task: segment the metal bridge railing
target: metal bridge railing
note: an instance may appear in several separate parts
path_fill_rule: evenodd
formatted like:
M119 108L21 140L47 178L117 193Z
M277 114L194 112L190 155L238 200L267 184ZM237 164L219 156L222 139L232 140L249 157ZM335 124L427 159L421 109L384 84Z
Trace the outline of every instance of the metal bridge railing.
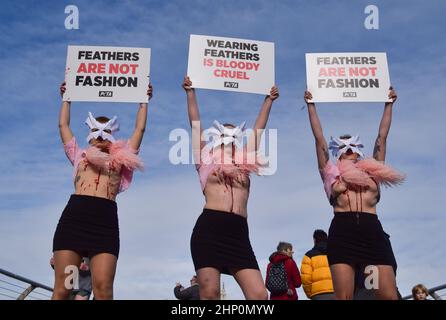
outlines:
M0 268L0 274L4 276L0 278L0 299L7 300L15 299L16 300L46 300L50 299L53 289L47 286L21 276L15 274Z
M0 277L0 300L10 299L21 300L29 299L30 300L50 300L53 289L52 288L21 276L15 274L0 268L0 274L7 277ZM435 300L443 300L446 295L446 284L445 284L428 289L430 297ZM407 300L412 300L412 294L405 296L401 299Z

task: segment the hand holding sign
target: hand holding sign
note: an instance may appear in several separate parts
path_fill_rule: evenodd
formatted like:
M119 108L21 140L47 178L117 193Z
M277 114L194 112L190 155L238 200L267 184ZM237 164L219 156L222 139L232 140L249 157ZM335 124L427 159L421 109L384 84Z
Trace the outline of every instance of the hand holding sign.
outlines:
M310 100L313 100L313 95L312 97L311 91L310 93L307 89L304 93L304 99L307 104L309 104L314 103Z
M387 103L392 103L392 104L397 101L397 96L396 92L392 86L388 89L390 90L388 96L388 97L391 101Z
M153 94L153 88L151 84L152 83L149 83L147 91L147 94L149 98L149 100L152 98Z
M62 98L63 96L66 91L66 83L65 81L61 84L60 89L60 94Z
M192 87L192 82L188 76L187 75L184 79L182 86L183 88L186 92L191 90L195 90Z
M266 97L269 98L273 101L275 101L279 96L279 92L278 87L274 86L273 86L270 91L270 94Z

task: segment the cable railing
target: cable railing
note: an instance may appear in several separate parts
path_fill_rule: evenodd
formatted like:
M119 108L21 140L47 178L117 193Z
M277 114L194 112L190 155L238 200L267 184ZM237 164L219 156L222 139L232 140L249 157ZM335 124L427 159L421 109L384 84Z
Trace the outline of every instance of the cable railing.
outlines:
M10 299L11 300L50 300L53 289L50 287L0 268L0 275L6 276L7 278L0 278L0 300ZM444 300L446 296L446 284L436 286L429 289L428 290L431 300ZM409 300L413 299L412 294L401 297L404 300ZM19 283L14 283L15 280Z
M53 289L45 285L10 272L0 268L0 274L7 278L0 277L0 299L15 300L46 300L50 299Z

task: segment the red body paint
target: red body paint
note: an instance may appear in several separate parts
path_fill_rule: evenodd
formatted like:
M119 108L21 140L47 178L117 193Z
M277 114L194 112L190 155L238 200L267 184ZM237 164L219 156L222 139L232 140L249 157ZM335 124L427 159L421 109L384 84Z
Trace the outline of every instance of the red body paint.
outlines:
M95 178L96 190L97 192L98 188L98 187L100 179L101 174L101 170L99 170L98 176L96 180Z

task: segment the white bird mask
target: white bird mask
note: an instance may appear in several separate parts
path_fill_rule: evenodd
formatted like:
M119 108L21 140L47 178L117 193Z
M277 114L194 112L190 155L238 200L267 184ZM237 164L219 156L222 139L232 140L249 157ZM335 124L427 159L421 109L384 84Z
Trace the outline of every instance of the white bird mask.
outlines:
M96 139L100 137L104 140L108 140L113 143L115 142L115 138L113 137L113 133L119 130L119 124L117 121L117 117L115 116L110 120L106 123L101 123L97 121L90 111L87 118L85 122L90 128L90 132L87 138L87 143L92 139ZM104 131L109 129L110 133ZM91 131L95 129L95 131Z
M331 150L332 154L336 159L340 158L342 154L346 153L349 148L353 153L357 153L360 157L361 158L365 157L364 156L363 152L360 150L364 147L363 145L359 138L359 134L346 139L336 138L330 137L329 148Z
M243 147L243 138L245 134L245 122L242 122L240 125L233 128L228 128L219 123L216 119L213 123L213 127L209 128L208 131L209 136L213 137L212 142L212 148L220 147L223 143L225 146L233 142L235 146L240 149Z

